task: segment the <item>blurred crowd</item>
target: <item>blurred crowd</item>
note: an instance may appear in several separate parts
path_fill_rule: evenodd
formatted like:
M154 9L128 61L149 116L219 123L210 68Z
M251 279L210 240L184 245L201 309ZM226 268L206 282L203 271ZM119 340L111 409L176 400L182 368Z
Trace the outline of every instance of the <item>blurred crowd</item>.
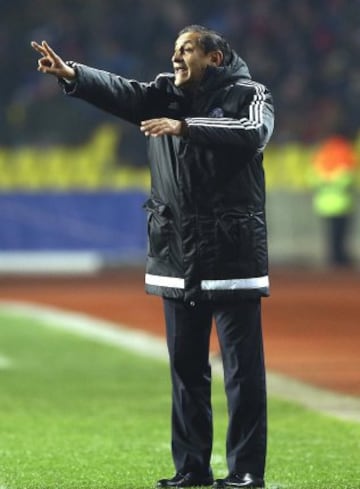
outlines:
M291 141L314 143L332 133L342 131L353 137L359 126L360 100L360 0L303 0L296 2L281 0L63 0L0 0L0 59L2 70L0 81L0 145L75 143L85 140L98 124L112 117L75 100L64 101L54 80L36 72L37 55L30 47L30 41L46 39L63 57L144 81L152 80L159 71L171 71L170 59L177 32L187 24L200 23L220 31L247 62L254 79L267 84L274 94L277 120L273 141L281 144ZM122 126L124 151L129 160L142 165L143 155L135 154L140 135L115 119Z

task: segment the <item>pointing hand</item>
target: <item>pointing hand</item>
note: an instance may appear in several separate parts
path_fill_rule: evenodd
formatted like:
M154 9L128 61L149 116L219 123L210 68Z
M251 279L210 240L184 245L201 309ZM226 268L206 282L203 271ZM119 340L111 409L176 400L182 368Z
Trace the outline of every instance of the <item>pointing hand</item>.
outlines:
M31 45L32 47L41 54L41 58L39 58L38 63L38 71L46 74L50 74L55 76L59 78L64 78L69 80L73 80L76 78L76 74L75 70L64 62L61 57L57 55L51 47L44 41L40 44L32 40Z

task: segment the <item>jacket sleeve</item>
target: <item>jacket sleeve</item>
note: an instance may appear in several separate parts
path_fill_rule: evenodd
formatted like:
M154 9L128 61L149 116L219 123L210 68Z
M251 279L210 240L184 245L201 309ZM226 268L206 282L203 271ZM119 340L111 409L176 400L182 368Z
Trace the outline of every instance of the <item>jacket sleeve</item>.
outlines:
M71 63L77 73L77 77L75 83L68 83L63 80L58 80L66 94L84 100L97 107L103 110L130 122L137 124L142 120L152 115L152 108L157 103L159 96L158 91L155 86L155 82L145 83L134 80L130 80L120 76L84 65L76 63Z
M238 117L224 117L220 118L208 117L193 117L185 118L187 129L187 136L189 141L199 144L210 145L237 145L254 152L264 149L272 134L274 125L274 114L272 98L269 92L263 85L253 82L248 88L246 96L238 111Z

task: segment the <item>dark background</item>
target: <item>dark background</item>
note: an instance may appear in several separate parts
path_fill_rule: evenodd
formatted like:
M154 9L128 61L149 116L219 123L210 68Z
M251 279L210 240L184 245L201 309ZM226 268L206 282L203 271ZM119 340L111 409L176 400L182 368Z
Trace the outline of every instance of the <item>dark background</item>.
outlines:
M87 140L97 125L109 120L109 116L91 107L74 100L64 101L54 80L36 72L37 54L30 48L30 41L46 39L63 58L73 60L144 81L151 81L160 71L171 71L170 59L177 32L187 24L200 23L220 31L247 62L254 79L267 85L273 92L276 109L276 127L272 142L281 144L294 141L312 144L333 132L345 131L353 138L359 126L360 100L360 4L359 0L303 0L299 2L280 0L223 1L164 0L0 0L0 62L2 70L0 81L0 146L15 146L25 144L47 145L56 143L77 144ZM136 165L145 165L144 142L136 130L125 123L114 119L125 131L121 150L123 157Z

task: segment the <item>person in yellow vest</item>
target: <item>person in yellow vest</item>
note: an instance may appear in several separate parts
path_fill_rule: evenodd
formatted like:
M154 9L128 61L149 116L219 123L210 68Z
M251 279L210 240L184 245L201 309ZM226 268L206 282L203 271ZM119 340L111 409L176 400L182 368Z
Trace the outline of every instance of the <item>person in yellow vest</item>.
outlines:
M313 201L314 211L325 221L328 252L328 260L330 265L341 266L348 266L352 264L348 249L348 240L355 200L354 189L355 171L357 160L355 151L351 143L344 136L336 135L329 138L322 143L314 154L313 167L313 180L314 194Z

